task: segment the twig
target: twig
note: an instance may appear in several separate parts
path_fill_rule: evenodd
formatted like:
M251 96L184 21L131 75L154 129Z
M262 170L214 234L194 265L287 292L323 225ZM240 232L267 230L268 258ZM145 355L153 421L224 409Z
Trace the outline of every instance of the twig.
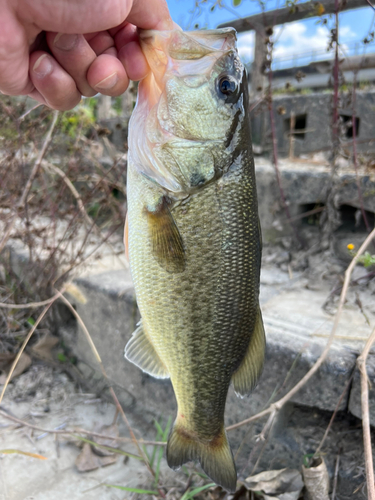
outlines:
M25 117L29 115L32 112L38 108L45 105L39 103L27 111L17 119L19 123L20 122L23 121Z
M294 159L295 136L295 125L296 121L295 114L292 110L290 118L290 124L289 143L289 159L292 160Z
M10 370L6 379L4 386L0 395L0 405L2 401L6 390L10 380L21 356L26 346L34 332L52 305L59 296L60 295L56 294L55 298L49 302L44 309L37 319L24 341L16 357L13 362ZM64 292L65 288L61 291ZM59 293L61 296L60 292Z
M0 308L14 309L18 309L37 308L46 305L47 305L51 302L55 301L58 297L59 299L59 294L57 294L52 297L43 301L38 302L34 302L23 304L16 304L0 303Z
M77 202L78 207L84 218L90 226L95 223L92 219L87 213L84 207L84 205L81 197L76 189L73 184L65 173L60 168L53 164L47 161L42 161L42 167L53 172L61 177L65 183L68 187Z
M352 95L352 122L353 154L353 161L355 169L358 194L362 216L368 232L372 231L368 221L364 207L362 192L360 182L358 170L357 145L357 140L356 117L356 89L357 75L358 71L355 71L354 73Z
M333 105L332 128L333 136L334 158L334 162L337 155L339 144L339 115L338 111L339 97L339 39L338 41L339 33L339 0L335 0L335 39L333 40L335 43L335 55L333 73L334 84L333 95Z
M260 442L263 442L263 445L253 468L250 474L250 476L254 475L259 463L262 456L272 429L274 421L276 414L276 410L275 409L270 415L265 425L264 426L262 431L258 438ZM249 458L249 462L250 464L250 460Z
M366 0L369 6L375 11L375 6L371 4L373 3L370 2L370 0Z
M0 243L0 255L3 250L6 243L13 229L15 223L18 216L18 210L24 206L31 188L33 182L37 174L41 164L43 158L50 143L52 136L58 118L59 112L54 110L52 122L49 130L46 136L42 147L31 172L21 196L16 206L15 212L9 223L7 228Z
M283 405L296 394L317 371L324 361L329 351L334 340L336 331L340 320L348 289L351 275L356 264L361 256L375 237L375 228L367 237L356 255L352 260L345 273L345 279L340 298L338 309L336 313L333 327L331 333L324 350L316 362L305 375L288 393L275 403L271 404L268 408L249 418L227 427L227 431L233 430L238 428L262 417L274 412L276 410L280 410Z
M340 451L337 456L335 468L334 480L333 485L333 489L332 493L331 500L335 500L336 496L337 484L339 467L340 457Z
M93 437L105 439L109 440L114 439L113 436L111 436L80 428L72 430L66 429L62 430L54 429L46 429L42 427L32 424L13 416L4 411L0 409L0 415L5 418L10 420L20 425L45 433L50 434L73 435L81 434L88 435ZM140 439L138 442L144 445L161 446L166 446L166 442L153 441L149 440L144 440ZM127 443L133 443L132 438L120 437L116 437L116 441L121 441Z
M320 443L318 447L315 452L314 457L317 457L327 437L332 425L342 401L350 386L352 382L354 375L354 370L348 381L337 403L326 430Z
M274 168L275 166L276 177L280 194L281 202L287 217L289 223L297 241L302 248L304 246L302 241L299 235L293 222L282 185L280 172L278 164L278 160L277 139L276 133L275 120L273 108L272 89L272 66L270 66L268 74L269 81L268 104L270 118L271 130L272 144L273 158Z
M53 285L56 285L56 283L62 280L62 279L70 274L72 270L81 266L86 262L100 249L102 245L104 245L115 232L119 227L123 225L123 222L119 223L121 224L116 225L113 229L105 238L101 240L99 244L88 254L79 262L74 263L59 276L53 281ZM81 247L82 249L84 244L83 243Z
M65 183L68 187L77 202L78 207L84 219L91 228L92 226L94 230L99 237L99 238L103 238L101 232L95 221L90 217L85 209L82 199L80 195L66 174L58 167L50 162L44 161L41 166L50 170L61 177ZM125 267L120 259L116 254L116 252L113 246L110 241L105 241L105 243L110 249L115 257L118 261L120 263L121 267Z
M361 399L362 421L364 447L365 461L367 488L368 500L375 500L375 493L374 476L371 437L369 411L369 382L367 374L366 365L367 358L371 347L375 340L375 327L365 346L361 354L357 359L357 366L361 375Z

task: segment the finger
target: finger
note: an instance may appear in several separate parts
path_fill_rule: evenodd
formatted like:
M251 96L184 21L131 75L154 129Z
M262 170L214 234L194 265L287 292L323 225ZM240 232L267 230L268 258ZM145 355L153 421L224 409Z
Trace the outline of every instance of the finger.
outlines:
M131 80L136 81L145 77L149 71L149 68L145 57L141 49L139 44L137 30L135 26L131 24L127 24L117 32L115 36L115 41L119 59L123 65L128 76Z
M118 57L121 62L122 63L129 78L134 81L138 81L142 79L147 75L150 70L148 64L139 44L137 41L132 41L121 48L118 52Z
M27 94L33 90L33 85L29 78L29 51L28 53L29 42L22 27L15 18L5 12L1 12L0 49L1 53L0 62L0 92L10 95L16 95Z
M62 68L73 78L80 93L85 96L94 96L97 92L87 82L86 74L89 68L97 56L86 40L83 35L79 35L47 32L46 36L47 42L50 49L55 58Z
M87 73L87 79L92 88L103 94L111 96L117 96L122 94L127 88L129 83L129 79L121 62L115 57L109 54L102 54L96 58L90 67Z
M114 40L112 36L106 31L102 31L104 32L97 33L92 36L84 36L88 42L90 46L97 56L107 51L111 48L115 46Z
M34 96L38 96L37 91L44 100L46 104L53 109L62 110L66 110L71 109L79 103L81 96L72 77L65 71L51 55L41 51L36 51L30 55L30 78L37 92L30 91Z
M55 32L73 33L89 33L102 31L121 24L126 18L132 6L134 0L107 0L103 1L83 0L67 0L38 2L27 0L20 0L14 2L17 6L18 15L22 24L38 26L39 30ZM43 2L44 8L39 8Z
M133 24L142 29L153 29L164 30L173 29L173 22L170 15L166 0L134 0L133 5L126 19L129 23Z

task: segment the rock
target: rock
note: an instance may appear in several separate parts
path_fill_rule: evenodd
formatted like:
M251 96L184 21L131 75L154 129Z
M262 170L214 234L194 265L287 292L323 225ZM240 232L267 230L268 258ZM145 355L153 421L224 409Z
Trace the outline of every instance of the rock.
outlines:
M369 403L370 425L375 426L375 354L370 354L367 359L367 364L366 364L369 381ZM349 405L349 411L358 418L362 418L361 401L361 387L360 374L357 368L354 377L350 394Z

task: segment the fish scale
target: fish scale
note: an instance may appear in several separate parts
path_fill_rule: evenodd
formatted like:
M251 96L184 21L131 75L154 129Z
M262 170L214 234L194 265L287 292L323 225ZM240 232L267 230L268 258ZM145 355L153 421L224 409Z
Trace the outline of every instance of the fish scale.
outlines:
M193 77L191 81L198 83L196 88L186 86L187 63L184 59L183 76L178 73L178 60L169 65L163 74L157 66L159 102L152 78L141 82L137 105L130 125L128 179L128 230L127 243L131 269L142 321L126 347L127 358L152 376L171 379L178 406L177 416L167 445L167 461L175 469L187 461L197 459L211 479L233 492L236 485L236 470L224 427L224 414L227 391L232 380L236 393L242 396L250 393L262 368L265 344L263 326L259 305L259 287L261 240L257 208L255 178L249 126L246 77L244 69L234 51L235 40L233 31L223 30L223 50L217 50L217 38L221 32L144 32L141 36L142 48L153 70L153 49L162 47L169 59L168 46L169 40L188 36L200 43L191 45L198 53L184 52L180 58L193 57L196 72L198 56L202 58L201 70L207 72L206 80ZM217 90L224 71L224 78L237 80L237 95L227 102ZM162 121L158 122L158 102L162 108ZM202 155L202 148L207 148L208 155ZM201 158L210 164L198 164ZM200 98L206 101L199 106ZM202 179L198 186L195 179Z

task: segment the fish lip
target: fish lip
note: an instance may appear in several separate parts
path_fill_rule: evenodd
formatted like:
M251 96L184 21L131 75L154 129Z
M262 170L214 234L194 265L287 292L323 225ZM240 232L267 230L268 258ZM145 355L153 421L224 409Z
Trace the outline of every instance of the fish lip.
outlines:
M201 30L187 31L183 33L194 38L200 35L215 36L213 37L218 38L221 36L230 34L236 37L237 31L232 27L225 27L227 28L222 28L207 30ZM182 30L175 28L174 29L159 31L161 30L151 29L146 30L144 29L138 29L138 35L141 40L144 39L162 34L177 32L181 32Z
M224 28L212 30L200 30L185 32L177 28L169 30L139 30L139 39L141 47L148 60L147 52L151 51L158 54L156 57L159 66L167 63L167 58L171 58L175 60L186 60L199 59L209 54L236 49L237 33L234 28Z

